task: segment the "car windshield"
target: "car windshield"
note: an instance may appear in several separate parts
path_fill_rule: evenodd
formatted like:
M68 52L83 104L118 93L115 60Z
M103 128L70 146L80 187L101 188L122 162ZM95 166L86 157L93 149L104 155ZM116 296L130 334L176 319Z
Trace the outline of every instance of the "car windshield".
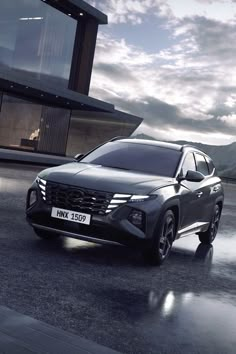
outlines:
M121 169L141 172L151 174L162 176L174 177L181 155L181 152L173 149L151 145L140 143L142 144L118 141L113 142L109 142L96 149L81 160L80 162L85 163L100 165L108 167Z

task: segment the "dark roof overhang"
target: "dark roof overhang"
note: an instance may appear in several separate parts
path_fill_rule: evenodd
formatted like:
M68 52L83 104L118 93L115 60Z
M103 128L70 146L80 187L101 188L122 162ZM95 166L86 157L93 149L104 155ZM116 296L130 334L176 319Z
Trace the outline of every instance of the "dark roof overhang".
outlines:
M107 15L106 15L94 7L82 0L59 0L61 1L55 0L44 0L44 2L49 4L50 5L67 14L70 13L73 18L77 19L81 18L81 13L82 13L83 18L90 17L94 18L99 24L107 24L108 20Z
M93 98L73 91L59 86L55 87L50 86L46 83L39 82L28 79L26 77L22 78L17 75L9 75L9 72L5 74L0 72L0 91L4 91L13 94L29 100L35 101L42 104L47 105L66 108L73 110L95 111L100 112L107 112L114 113L114 105Z

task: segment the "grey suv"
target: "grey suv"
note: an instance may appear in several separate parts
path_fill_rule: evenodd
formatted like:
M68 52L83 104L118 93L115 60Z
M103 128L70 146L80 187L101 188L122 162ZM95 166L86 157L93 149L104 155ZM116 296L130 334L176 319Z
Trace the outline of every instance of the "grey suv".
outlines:
M198 234L200 241L206 244L211 244L216 235L218 228L223 205L224 194L220 178L216 175L216 171L212 161L206 154L194 147L147 140L121 138L109 141L83 156L79 156L74 162L57 167L46 169L39 174L28 192L26 213L28 221L37 235L44 239L52 239L61 235L93 242L106 243L117 243L138 247L152 264L161 264L169 255L173 242L180 237L192 234Z

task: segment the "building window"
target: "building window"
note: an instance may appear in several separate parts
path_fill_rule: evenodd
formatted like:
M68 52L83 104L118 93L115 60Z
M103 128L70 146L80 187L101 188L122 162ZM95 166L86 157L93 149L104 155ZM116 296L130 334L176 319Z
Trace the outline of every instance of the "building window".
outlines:
M39 137L39 131L42 106L37 104L4 94L3 96L0 115L0 146L27 150L32 151L36 151Z
M0 23L0 70L23 73L30 79L38 79L55 85L59 84L64 87L68 87L68 83L73 52L73 48L77 24L77 21L40 0L1 0Z

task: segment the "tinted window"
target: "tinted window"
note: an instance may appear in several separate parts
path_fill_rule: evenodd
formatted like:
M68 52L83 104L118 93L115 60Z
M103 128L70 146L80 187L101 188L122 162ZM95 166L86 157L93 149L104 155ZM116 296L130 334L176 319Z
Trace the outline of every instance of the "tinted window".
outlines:
M204 157L205 156L196 153L195 155L197 168L197 171L201 172L202 174L206 176L206 175L210 175L209 174L208 166Z
M215 169L215 167L212 160L207 157L206 156L207 165L208 163L209 174L212 174Z
M176 150L150 145L149 145L116 141L114 142L110 142L100 147L81 160L80 162L96 164L104 166L137 171L154 174L156 175L173 177L177 168L181 156L181 152Z
M186 176L187 171L190 170L196 171L196 168L195 161L194 157L192 153L189 153L186 157L182 166L182 172L183 176Z

